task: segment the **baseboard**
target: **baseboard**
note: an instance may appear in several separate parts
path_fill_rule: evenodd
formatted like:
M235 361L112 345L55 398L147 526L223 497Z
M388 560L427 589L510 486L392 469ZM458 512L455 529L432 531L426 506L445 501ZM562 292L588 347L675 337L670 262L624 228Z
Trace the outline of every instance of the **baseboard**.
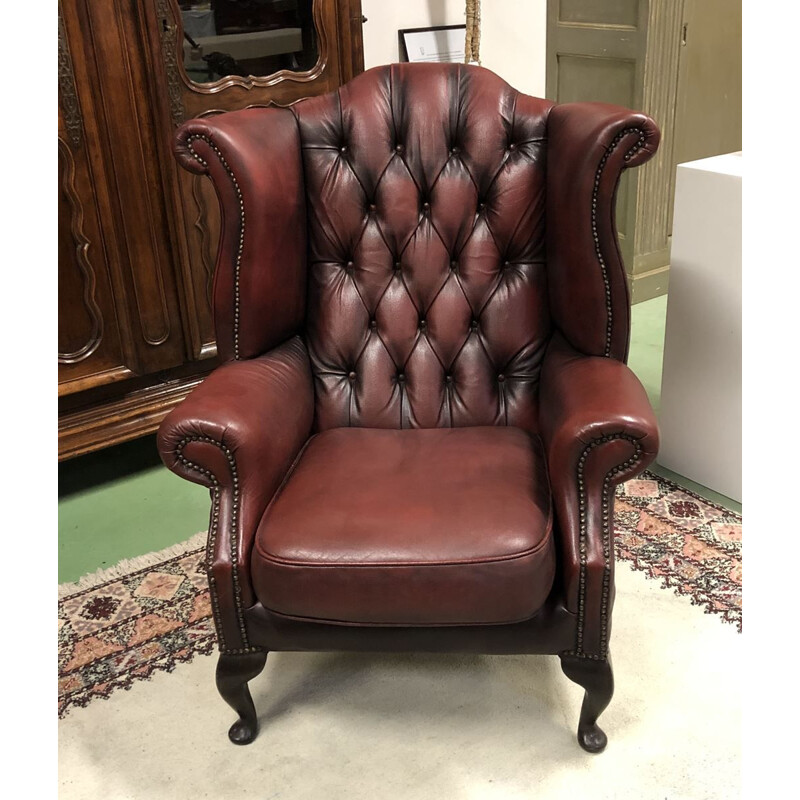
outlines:
M652 299L666 294L668 290L669 280L669 265L664 265L646 272L630 276L631 302L634 304Z

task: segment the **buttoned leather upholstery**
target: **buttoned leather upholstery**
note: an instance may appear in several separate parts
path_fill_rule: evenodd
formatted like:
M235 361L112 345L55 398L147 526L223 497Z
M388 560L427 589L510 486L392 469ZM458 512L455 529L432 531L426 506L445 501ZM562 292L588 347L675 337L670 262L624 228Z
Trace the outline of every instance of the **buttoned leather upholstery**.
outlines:
M538 375L550 328L545 267L545 134L550 102L520 95L491 72L424 65L419 70L385 69L360 76L340 91L296 105L308 199L309 256L308 343L315 380L317 428L345 426L396 428L509 424L535 431Z
M281 108L251 108L187 122L176 132L175 155L186 169L212 178L222 207L222 233L214 281L214 314L221 359L226 362L165 419L159 432L159 450L170 469L212 490L207 567L219 644L225 657L247 659L262 650L365 649L559 653L578 677L604 664L597 696L584 707L594 718L610 699L607 661L614 596L613 487L647 467L658 450L657 424L643 387L625 364L630 329L629 294L614 221L615 192L622 170L644 163L658 148L659 131L649 116L598 102L559 105L525 96L484 68L453 64L403 64L371 69L333 93ZM241 695L222 692L242 715ZM593 732L583 745L597 748L599 740Z
M514 622L532 617L550 593L555 568L550 491L541 441L514 427L472 427L457 429L398 430L339 428L326 430L311 439L262 518L257 533L251 568L256 594L270 611L300 618L359 624L423 625L490 624Z

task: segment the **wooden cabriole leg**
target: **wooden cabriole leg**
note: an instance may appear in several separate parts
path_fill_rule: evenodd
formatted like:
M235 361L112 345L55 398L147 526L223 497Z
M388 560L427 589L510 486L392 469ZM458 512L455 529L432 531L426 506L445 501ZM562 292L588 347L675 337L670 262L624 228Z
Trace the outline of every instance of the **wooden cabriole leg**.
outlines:
M267 650L242 654L220 654L216 671L216 684L221 697L238 713L239 719L230 727L228 735L233 744L243 745L251 743L256 737L258 730L258 722L255 708L247 683L262 671L266 662Z
M605 659L596 659L576 656L571 654L560 654L562 670L567 677L585 689L585 694L581 710L578 728L578 742L584 750L593 753L603 752L607 743L607 737L597 724L597 719L609 704L614 690L613 674L610 656Z

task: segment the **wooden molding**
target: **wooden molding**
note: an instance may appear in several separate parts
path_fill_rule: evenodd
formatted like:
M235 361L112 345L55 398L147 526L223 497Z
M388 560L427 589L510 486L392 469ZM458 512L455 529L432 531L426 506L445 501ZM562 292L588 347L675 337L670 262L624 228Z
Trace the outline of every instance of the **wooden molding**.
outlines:
M95 272L88 258L90 243L84 232L83 224L84 216L83 208L75 184L75 164L71 151L65 142L59 137L58 141L59 153L62 159L63 169L62 188L66 196L70 210L70 227L75 253L74 263L78 268L83 286L82 299L83 305L90 321L91 328L85 343L79 349L66 353L58 352L58 364L73 364L88 358L100 345L103 335L103 318L96 299L96 285Z
M98 405L65 413L59 416L59 460L64 460L127 441L156 431L163 418L187 396L206 377L203 373L132 392L118 399Z

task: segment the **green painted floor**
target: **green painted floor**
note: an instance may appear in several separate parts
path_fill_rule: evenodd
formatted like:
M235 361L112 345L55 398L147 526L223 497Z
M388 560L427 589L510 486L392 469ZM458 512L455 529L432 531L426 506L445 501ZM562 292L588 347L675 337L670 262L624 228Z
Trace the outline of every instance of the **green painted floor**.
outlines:
M124 558L131 558L178 543L207 528L209 507L209 491L176 476L162 466L156 451L154 435L59 464L59 582L72 581L96 569L110 566ZM632 313L632 337L629 363L644 385L655 409L659 410L662 357L666 311L666 296L634 305ZM656 465L652 470L730 508L741 512L739 504Z

